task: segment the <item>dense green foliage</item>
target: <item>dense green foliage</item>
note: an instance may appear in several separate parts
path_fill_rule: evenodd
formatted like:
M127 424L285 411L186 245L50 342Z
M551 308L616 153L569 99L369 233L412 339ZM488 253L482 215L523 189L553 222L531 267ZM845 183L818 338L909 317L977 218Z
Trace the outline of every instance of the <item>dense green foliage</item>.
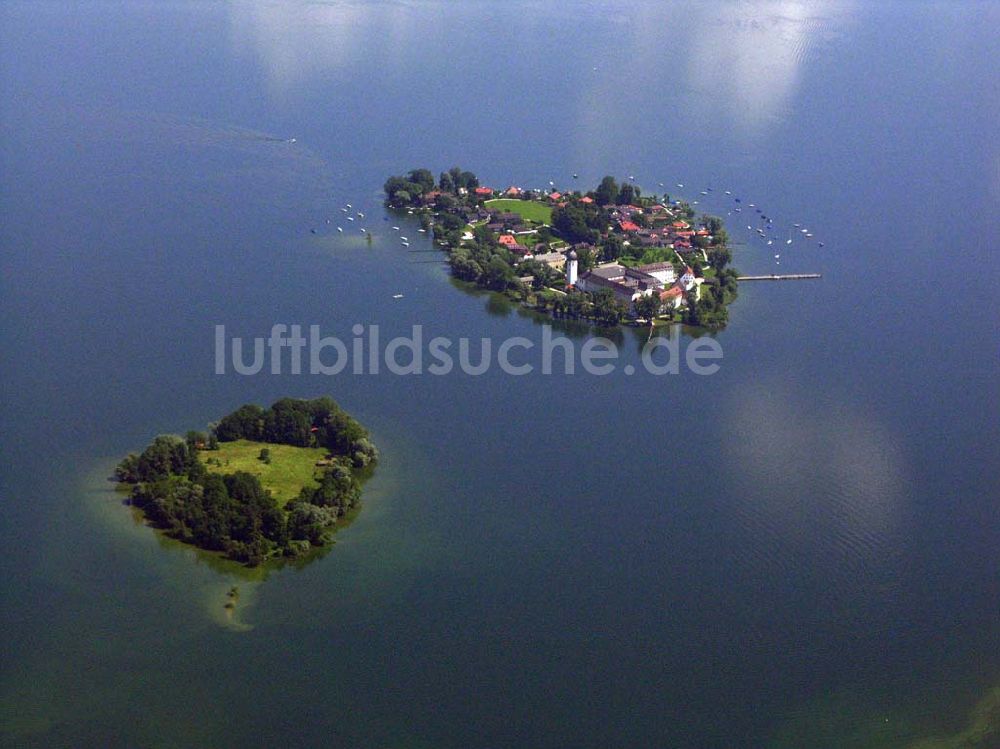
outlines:
M606 229L608 221L602 209L595 204L582 204L578 202L572 202L562 208L558 208L553 211L553 226L565 240L571 243L577 243L581 242L592 243L596 242L602 231Z
M689 324L715 330L723 328L728 321L728 311L727 307L737 296L737 271L730 268L724 268L715 277L707 278L701 287L701 298L696 302L690 298L685 315L685 321Z
M282 508L254 475L241 471L226 476L208 471L199 456L212 440L201 433L189 432L186 438L159 435L141 454L129 454L116 469L117 480L132 485L129 502L143 510L148 520L181 541L219 552L252 566L278 556L296 556L312 546L325 543L336 520L357 504L360 496L359 471L377 461L377 452L365 429L327 397L310 400L281 399L267 409L248 403L222 419L210 435L223 442L244 439L303 447L325 447L331 455L318 487L303 487L299 495ZM270 461L270 451L263 447L259 459Z
M386 197L386 204L392 207L401 208L421 204L421 198L436 189L445 195L457 195L461 191L471 190L479 186L479 180L474 173L462 170L458 167L454 167L448 171L440 173L437 186L430 170L422 168L412 170L404 176L396 175L388 178L383 187Z

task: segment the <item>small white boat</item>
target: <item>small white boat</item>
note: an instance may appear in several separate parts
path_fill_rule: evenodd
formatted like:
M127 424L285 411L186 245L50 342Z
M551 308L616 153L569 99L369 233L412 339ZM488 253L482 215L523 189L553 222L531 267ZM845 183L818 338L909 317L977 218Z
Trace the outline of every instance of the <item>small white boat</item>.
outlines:
M348 209L346 208L341 208L342 212L347 213L348 211Z
M347 203L346 206L347 209L351 209L352 207L353 206L349 203Z
M685 186L681 183L678 183L677 186L678 188L682 188Z
M408 247L410 246L409 242L403 242L401 246Z
M393 299L398 299L403 298L403 294L394 294L393 297Z
M811 233L806 233L806 237L809 238L813 238L814 235Z
M426 233L427 230L422 228L421 228L417 230L421 233Z
M725 191L725 195L730 195L732 194L731 191L727 190Z
M408 237L404 236L402 236L400 237L401 241L408 241Z
M789 238L786 242L787 246L788 245L792 244L792 239Z
M393 226L392 229L398 231L400 230L400 227L398 226Z
M774 255L775 259L780 259L780 254L776 254Z
M347 220L352 222L355 221L354 217L349 217L351 216L347 217Z
M343 232L343 228L339 226L337 227L337 231L342 233Z
M664 184L665 183L661 182L657 184L659 184L659 187L664 187Z
M357 214L356 215L361 218L364 218L365 216L366 215L362 212L357 212Z

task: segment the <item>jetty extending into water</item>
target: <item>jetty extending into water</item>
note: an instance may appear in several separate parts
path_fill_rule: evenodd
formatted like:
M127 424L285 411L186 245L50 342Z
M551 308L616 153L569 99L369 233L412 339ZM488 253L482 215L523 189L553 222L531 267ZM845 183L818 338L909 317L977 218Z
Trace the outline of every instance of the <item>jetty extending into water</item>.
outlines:
M821 278L821 274L817 273L812 273L808 274L788 274L782 275L776 274L766 275L740 276L736 279L741 282L744 281L770 281L793 280L800 280L817 279Z

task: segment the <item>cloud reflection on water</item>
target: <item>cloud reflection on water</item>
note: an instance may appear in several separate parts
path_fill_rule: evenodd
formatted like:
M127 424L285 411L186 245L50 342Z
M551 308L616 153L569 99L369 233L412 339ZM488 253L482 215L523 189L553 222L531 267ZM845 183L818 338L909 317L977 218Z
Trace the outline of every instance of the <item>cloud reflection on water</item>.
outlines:
M745 479L744 508L747 521L760 525L781 543L795 546L814 544L810 555L852 562L868 559L893 545L888 542L898 529L906 495L905 459L896 439L873 415L857 408L848 400L818 407L793 387L774 382L740 391L724 421L733 427L728 433L732 452Z
M403 49L417 27L412 21L410 9L402 3L382 2L371 3L336 0L332 2L234 2L229 5L231 30L235 48L252 50L258 57L265 72L265 80L271 93L278 96L286 95L298 87L377 55L389 59Z
M702 115L731 117L734 127L759 128L788 110L804 66L818 45L836 38L852 18L854 4L820 0L764 0L760 2L727 1L720 3L637 3L625 13L612 11L572 19L575 23L596 24L605 29L605 45L592 51L594 64L602 71L579 93L590 111L612 81L637 95L628 83L659 82L650 92L665 101L677 87L696 95L683 97L683 106L699 109ZM519 33L532 29L531 14L542 13L551 36L573 33L558 21L572 15L559 7L526 8L527 17L518 19L514 28L493 21L489 6L447 9L446 4L432 2L416 6L398 2L358 2L354 0L333 0L329 2L232 2L229 7L235 46L254 49L263 64L270 86L281 92L370 56L400 54L441 26L450 27L449 34L466 35L470 24L480 24L492 31L485 43L499 46L483 52L503 56L518 51ZM574 49L563 65L580 64L581 51ZM554 49L563 40L551 39ZM551 66L556 75L560 65Z
M806 64L821 44L836 38L850 20L852 3L835 3L828 0L774 0L756 3L730 2L720 6L700 5L700 16L694 20L690 54L686 62L686 79L704 93L693 100L704 118L725 117L735 130L754 134L783 119L792 106Z

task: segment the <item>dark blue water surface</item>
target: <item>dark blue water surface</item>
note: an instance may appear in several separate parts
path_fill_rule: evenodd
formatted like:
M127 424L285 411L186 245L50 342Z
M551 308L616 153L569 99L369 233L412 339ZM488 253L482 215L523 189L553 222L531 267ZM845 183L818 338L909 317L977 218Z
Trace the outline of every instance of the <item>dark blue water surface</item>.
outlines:
M21 746L706 747L892 746L956 734L1000 680L1000 418L998 356L1000 13L992 2L334 2L5 3L0 10L0 238L2 250L3 466L0 744ZM383 220L383 178L421 164L440 171L457 163L494 186L591 186L609 172L659 192L658 182L724 216L734 205L723 190L760 205L794 244L768 248L746 231L745 213L726 217L742 271L822 272L820 282L744 285L719 342L725 355L717 375L504 376L215 376L212 326L243 336L267 335L273 322L315 324L348 340L352 324L379 324L384 339L423 324L427 335L541 338L540 322L495 299L454 288L437 254L404 249L389 226L402 220L416 250L432 249L411 218ZM259 581L156 536L123 508L105 481L116 459L159 433L198 428L244 402L330 393L371 428L385 458L366 490L365 510L321 561ZM626 360L637 364L642 336L626 330L618 340ZM223 616L224 590L241 585L238 613ZM367 216L336 233L345 202Z

